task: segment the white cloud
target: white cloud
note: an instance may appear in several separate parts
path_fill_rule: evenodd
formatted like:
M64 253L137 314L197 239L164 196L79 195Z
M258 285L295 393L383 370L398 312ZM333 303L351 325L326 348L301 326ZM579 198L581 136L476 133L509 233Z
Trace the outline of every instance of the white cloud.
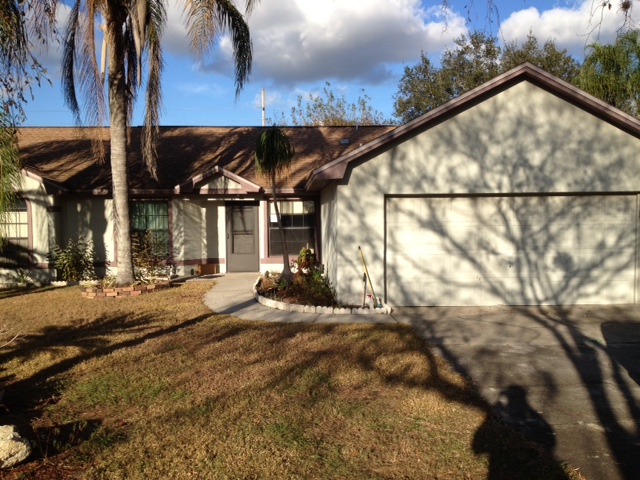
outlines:
M189 41L187 37L187 29L185 25L184 6L184 2L176 1L167 1L167 21L162 39L162 46L164 51L168 53L180 56L185 56L190 54L190 48Z
M501 34L507 41L516 40L520 43L526 39L527 34L531 31L541 43L549 39L555 40L557 46L565 48L572 54L580 58L584 57L585 47L595 42L610 43L614 41L619 30L624 25L624 15L615 8L610 9L603 9L600 2L595 2L591 0L584 0L572 8L555 8L541 12L533 6L529 8L512 13L501 25Z
M216 84L212 83L182 83L177 86L177 90L183 93L190 95L196 95L202 97L220 97L226 94L225 90L220 86Z
M452 12L447 12L438 7L425 10L419 0L327 0L320 2L316 0L262 0L249 19L254 48L253 78L265 82L291 85L295 83L319 82L332 78L345 81L357 80L376 84L393 77L389 64L417 61L421 51L439 52L455 38L468 31L463 18ZM232 72L230 41L220 41L220 54L208 67L213 70Z

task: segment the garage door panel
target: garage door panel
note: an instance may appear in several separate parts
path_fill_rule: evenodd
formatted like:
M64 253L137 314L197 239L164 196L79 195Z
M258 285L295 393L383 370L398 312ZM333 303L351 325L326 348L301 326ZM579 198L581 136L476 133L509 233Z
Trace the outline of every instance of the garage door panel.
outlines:
M500 254L489 253L483 252L481 259L483 267L482 272L483 276L487 278L496 278L494 277L507 278L518 277L521 272L528 272L528 268L529 266L524 255Z
M397 225L409 225L415 222L416 216L421 217L421 214L419 210L419 205L417 206L418 210L416 210L416 206L419 200L425 200L423 199L406 199L389 199L387 206L387 220L388 224Z
M480 275L482 268L482 262L478 260L478 255L476 250L469 250L466 255L449 255L450 259L451 270L450 271L453 278L460 275L467 276L471 274L475 274Z
M481 285L477 282L470 281L472 282L456 283L450 287L450 296L448 302L448 306L475 306L481 293Z
M612 304L621 303L629 303L629 298L633 298L633 282L626 280L612 280L606 284L608 303ZM581 287L575 303L578 304L597 304L602 303L602 289L598 285L588 284Z
M452 252L456 250L461 250L461 253L478 251L482 243L482 232L477 223L461 222L456 222L449 225L448 232L448 236L449 238L447 243L450 247Z
M598 230L598 234L596 236L600 241L597 246L612 249L621 249L626 247L630 247L634 244L635 238L635 226L628 223L610 223L608 224L601 224L597 226Z
M411 285L387 281L388 302L397 305L462 305L592 303L633 303L636 271L636 196L550 196L545 197L475 198L452 198L388 199L388 206L397 212L412 210L411 215L395 216L403 219L403 223L387 223L387 274L402 272L404 277L414 281Z
M488 281L483 281L481 286L479 299L480 301L479 305L500 305L517 303L509 299L516 299L521 296L520 290L522 285L517 279L511 278L494 278Z
M635 256L635 248L626 248L628 249L616 250L605 250L600 252L599 261L599 265L604 266L604 269L617 277L621 277L630 279L634 279L636 274L636 265L634 260Z
M499 227L495 225L489 226L480 225L479 228L481 232L481 237L480 246L482 251L488 253L498 253L515 255L519 248L521 248L520 242L513 238L513 234L509 231L505 231L503 227Z
M391 225L388 234L388 241L390 245L394 245L396 250L406 251L419 249L426 247L440 251L447 251L449 243L448 233L442 230L442 226L428 223L416 223L412 225L399 224Z
M481 223L488 225L505 225L515 221L515 217L513 211L513 198L484 198L479 200L479 208L482 212L481 219Z
M636 198L629 196L613 196L607 198L598 204L599 208L598 213L602 222L607 223L626 223L635 224Z
M449 286L441 282L423 278L417 278L410 280L403 277L393 277L388 280L388 288L396 293L398 305L411 306L432 305L438 302L444 302L444 304L449 305Z
M566 250L571 250L578 247L576 240L576 234L572 225L567 225L562 227L556 228L548 238L548 246L550 249L559 251Z
M589 251L582 253L578 252L560 251L552 251L547 254L543 267L545 272L550 279L560 281L567 278L582 278L588 276L590 271L600 262L600 255L595 255Z
M479 199L467 198L459 198L454 201L451 199L447 199L448 203L447 216L443 218L448 222L472 224L477 224L482 217L482 207Z
M409 272L417 274L420 270L420 264L416 265L415 260L411 256L406 254L403 252L391 251L387 251L387 264L391 266L394 272L403 272L401 271Z
M443 279L449 277L451 270L451 256L446 254L421 254L413 255L397 252L388 252L388 256L387 261L388 265L394 265L389 270L398 275L402 274L410 279L427 276L430 278Z
M576 233L574 247L577 249L594 249L599 250L610 249L614 249L618 250L628 248L633 246L635 242L635 224L632 228L629 224L610 224L591 223L587 224L580 224L576 226Z

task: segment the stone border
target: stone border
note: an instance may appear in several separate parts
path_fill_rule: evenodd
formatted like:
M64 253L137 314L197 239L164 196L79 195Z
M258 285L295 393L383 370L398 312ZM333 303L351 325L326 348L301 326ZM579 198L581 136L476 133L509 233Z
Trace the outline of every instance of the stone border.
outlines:
M126 287L98 288L99 287L81 287L81 293L82 297L89 298L121 298L131 296L136 296L167 288L170 288L171 285L169 281L156 282L158 283L137 285Z
M363 315L386 314L391 314L392 309L389 305L385 304L380 308L376 308L372 310L368 308L348 308L313 306L287 303L267 298L261 295L257 292L257 288L261 280L260 276L254 284L252 289L255 300L261 304L267 307L284 311L303 313L325 314L344 315L350 314Z

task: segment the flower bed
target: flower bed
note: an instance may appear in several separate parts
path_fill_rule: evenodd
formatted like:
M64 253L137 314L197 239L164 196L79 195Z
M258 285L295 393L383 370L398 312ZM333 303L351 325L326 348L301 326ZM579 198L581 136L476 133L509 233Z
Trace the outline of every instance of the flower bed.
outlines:
M157 290L168 288L170 287L170 281L164 281L150 284L144 284L125 287L105 287L105 288L90 286L81 288L81 295L86 298L119 298L131 296L136 296L148 293L151 293Z
M374 308L374 309L355 307L329 307L304 305L288 303L264 297L257 290L262 278L263 277L259 277L253 287L254 298L260 303L268 307L285 311L304 313L327 314L334 314L338 315L353 314L363 315L378 314L390 314L392 309L389 305L383 304L381 308Z

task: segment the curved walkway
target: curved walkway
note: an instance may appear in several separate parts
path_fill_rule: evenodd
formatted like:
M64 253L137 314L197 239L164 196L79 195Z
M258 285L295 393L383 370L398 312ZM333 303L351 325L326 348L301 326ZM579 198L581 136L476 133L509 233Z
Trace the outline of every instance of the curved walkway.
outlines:
M218 313L232 315L242 319L260 321L294 323L397 323L395 319L389 315L377 314L373 315L341 315L308 313L288 312L269 308L257 302L253 297L252 288L258 277L259 273L233 273L216 275L212 276L217 282L216 286L205 295L205 304L214 311Z
M551 449L557 458L567 461L588 479L623 480L637 479L640 468L640 306L500 307L399 308L390 315L334 315L286 312L268 308L255 301L251 291L258 273L228 274L216 276L217 284L205 295L205 302L213 311L249 320L278 322L335 323L399 323L411 325L436 351L475 383L485 398L506 421L543 446Z

